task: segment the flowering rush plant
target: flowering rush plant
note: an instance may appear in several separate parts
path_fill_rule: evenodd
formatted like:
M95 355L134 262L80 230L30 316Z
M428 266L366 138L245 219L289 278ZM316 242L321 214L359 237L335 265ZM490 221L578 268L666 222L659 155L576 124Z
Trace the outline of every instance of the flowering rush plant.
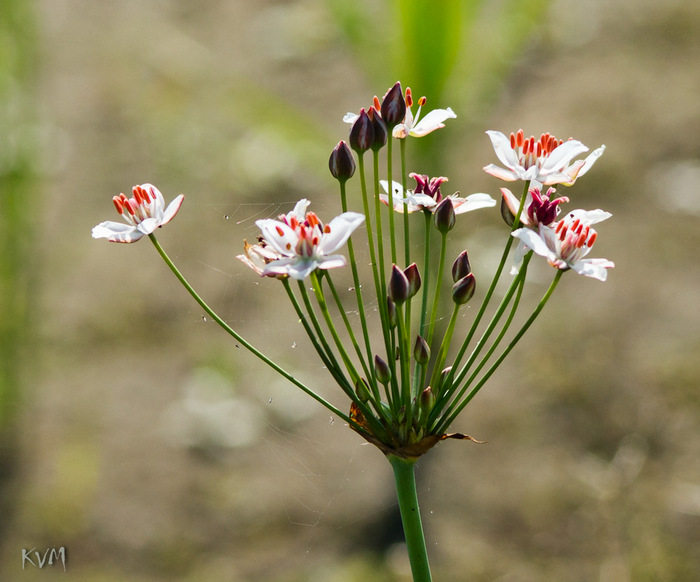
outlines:
M588 257L598 235L592 226L611 216L602 210L563 210L570 198L556 195L555 185L571 186L591 168L604 151L604 145L582 158L589 148L575 140L560 141L550 134L526 138L522 130L508 136L496 131L487 131L500 165L489 164L483 170L502 181L520 182L519 193L501 187L500 213L506 224L502 257L480 299L481 303L466 329L457 329L459 310L475 297L477 284L466 249L448 263L448 238L453 229L466 229L470 212L486 212L498 205L496 200L486 193L443 195L447 178L407 172L405 151L410 138L421 137L444 127L445 121L456 116L452 109L436 109L420 117L427 100L421 98L414 116L412 91L396 83L380 101L376 96L371 106L343 117L351 126L347 141L340 141L330 154L329 169L338 184L342 213L326 223L310 209L310 201L302 198L288 213L256 221L261 233L254 245L244 241L241 261L271 285L282 285L300 322L323 364L350 403L334 405L258 350L214 312L181 274L155 237L155 230L173 220L184 199L179 195L166 207L161 192L150 183L134 187L131 199L122 193L112 200L125 223L106 221L93 228L93 237L131 244L147 235L167 265L204 311L242 346L333 413L385 455L392 467L414 581L432 580L417 498L414 469L416 460L445 438L476 440L467 435L447 432L456 418L489 379L540 314L564 274L569 271L605 282L611 260ZM552 283L527 316L515 317L521 305L530 262L537 255L553 267ZM353 281L352 306L338 293L331 271L349 266ZM354 252L357 237L365 237L372 273L362 273ZM495 298L497 283L509 276L507 289L500 299ZM394 140L399 141L400 169L394 176ZM348 197L347 186L359 169L354 195ZM377 316L369 318L366 304L376 305ZM380 176L380 158L385 159L386 176ZM346 314L354 310L360 316L352 323ZM372 161L371 178L367 176L366 157ZM362 286L361 274L372 279Z

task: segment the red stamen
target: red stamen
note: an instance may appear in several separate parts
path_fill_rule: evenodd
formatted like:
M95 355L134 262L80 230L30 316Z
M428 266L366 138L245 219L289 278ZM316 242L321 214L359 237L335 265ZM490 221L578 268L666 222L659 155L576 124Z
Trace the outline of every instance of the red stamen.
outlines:
M589 248L593 246L594 243L597 238L597 233L596 231L592 231L594 232L590 233L590 237L586 243Z
M511 149L515 149L517 144L516 141L516 137L514 133L512 132L511 131L510 138L510 143Z
M516 135L516 143L518 147L522 147L524 142L524 133L522 129L519 129Z
M279 236L283 236L284 235L284 231L283 230L280 226L275 226L276 230Z
M122 215L124 211L123 206L121 200L119 196L114 196L113 198L113 202L119 214Z
M406 90L405 94L405 98L406 104L409 108L413 106L413 102L412 93L410 87L407 87Z
M375 94L373 101L373 105L377 112L381 111L381 104L379 99Z
M329 225L325 225L323 231L325 234L329 234L331 231Z

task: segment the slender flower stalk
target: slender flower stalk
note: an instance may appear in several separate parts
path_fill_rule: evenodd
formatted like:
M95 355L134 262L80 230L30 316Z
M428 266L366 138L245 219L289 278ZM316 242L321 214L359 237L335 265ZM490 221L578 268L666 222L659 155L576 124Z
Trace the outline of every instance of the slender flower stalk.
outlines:
M133 187L131 199L122 193L112 200L124 223L106 221L93 228L93 237L129 244L147 235L172 272L205 312L243 347L325 407L383 453L393 468L398 501L414 581L429 582L431 577L416 489L415 461L443 439L476 440L466 434L446 433L463 409L485 385L538 318L567 270L605 282L613 261L588 257L599 233L592 227L612 216L601 209L563 211L570 197L556 195L555 184L570 186L587 173L604 152L604 145L580 159L589 149L578 140L561 141L544 132L539 139L527 138L522 130L508 136L496 131L486 132L500 165L488 164L483 170L500 180L524 182L521 196L501 187L500 213L506 224L502 255L483 293L478 285L483 274L473 272L470 254L464 249L447 269L448 240L454 231L467 232L472 211L489 211L498 203L487 193L442 195L448 178L409 172L405 141L445 127L445 121L456 116L450 108L434 110L421 118L426 99L419 99L414 113L412 91L396 83L380 101L376 96L368 108L344 117L352 125L347 141L340 141L329 157L328 168L339 187L341 214L325 223L309 207L309 199L300 199L288 213L255 221L261 233L252 244L246 241L238 258L269 286L281 282L297 317L321 361L348 402L349 412L343 412L245 340L206 304L180 272L154 237L154 230L171 222L182 206L182 194L166 207L161 193L151 183ZM556 270L551 285L525 320L517 315L530 301L525 289L531 261L544 260ZM366 269L358 263L357 242L352 235L364 226L373 285L361 286ZM349 265L352 278L351 309L331 276L331 270ZM400 140L400 183L393 180L393 139ZM450 277L452 305L447 309L441 296L445 277ZM431 248L438 233L441 241L437 269L432 263ZM386 147L386 176L380 176L380 152ZM503 278L511 276L504 294L496 295ZM442 337L436 337L437 321L447 322ZM476 301L480 303L474 314L461 306ZM352 191L348 186L357 172L360 181ZM371 169L365 162L365 152L372 150ZM406 184L409 177L416 182L411 191Z
M197 293L173 263L153 234L149 234L148 236L161 257L176 277L205 312L222 328L241 345L283 377L320 403L337 416L355 427L360 428L357 423L305 385L261 352L228 325Z

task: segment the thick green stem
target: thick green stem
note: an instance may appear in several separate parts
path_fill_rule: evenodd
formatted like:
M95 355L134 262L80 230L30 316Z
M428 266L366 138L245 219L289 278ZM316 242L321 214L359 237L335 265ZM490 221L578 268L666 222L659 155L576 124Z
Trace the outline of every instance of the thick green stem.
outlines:
M414 582L431 582L432 578L427 553L416 488L415 471L415 461L395 456L387 456L394 472L396 489L410 564Z

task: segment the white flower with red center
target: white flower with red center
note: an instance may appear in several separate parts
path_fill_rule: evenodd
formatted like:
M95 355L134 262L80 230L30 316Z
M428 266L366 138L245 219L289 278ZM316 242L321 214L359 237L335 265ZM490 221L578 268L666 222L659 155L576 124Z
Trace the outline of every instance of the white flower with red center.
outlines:
M276 219L265 219L256 221L257 226L261 229L264 238L273 251L277 252L282 257L265 264L262 268L262 275L287 275L295 279L301 280L317 269L328 269L346 266L345 256L332 254L345 244L352 233L365 219L364 215L354 212L345 212L324 225L314 212L305 212L310 202L302 198L291 212Z
M420 137L424 136L436 130L444 127L444 121L450 118L456 118L456 115L450 107L446 109L436 109L431 111L421 119L421 109L426 103L426 97L421 97L418 101L418 107L415 118L412 113L413 100L410 88L406 88L405 98L406 104L406 113L403 122L395 126L392 132L393 137L401 139L408 137L406 136Z
M158 228L172 220L177 213L184 199L184 195L180 194L165 208L164 198L159 190L151 184L143 184L132 187L133 197L129 199L123 192L118 196L113 197L114 206L127 224L106 220L92 229L92 238L107 238L110 242L129 243L136 242L145 235L150 235Z
M444 177L429 178L428 176L413 173L409 175L417 181L416 189L406 191L406 197L400 183L393 181L392 188L392 195L393 209L399 213L407 212L411 213L421 210L433 213L443 198L440 188L441 184L449 180ZM455 214L462 214L473 210L495 206L496 202L492 197L484 193L473 194L465 198L461 198L457 193L449 196L452 200ZM380 199L384 204L389 205L389 199L388 194L380 194ZM379 182L386 193L388 191L388 181L383 180Z
M597 237L597 233L591 225L611 217L610 213L599 210L588 211L582 210L574 210L563 219L548 226L540 224L537 231L530 228L522 228L515 230L512 234L538 255L545 257L553 267L564 270L572 269L579 274L605 281L607 276L607 269L614 267L614 263L606 259L598 258L586 259Z
M490 164L483 168L486 172L500 179L507 181L525 180L538 182L544 185L562 184L572 185L578 177L584 175L604 152L605 146L598 148L583 160L573 161L577 156L588 151L588 148L579 141L571 139L567 141L558 140L549 134L542 134L538 140L532 137L526 139L522 130L518 130L517 134L511 133L510 138L497 131L487 131L497 157L505 168Z

